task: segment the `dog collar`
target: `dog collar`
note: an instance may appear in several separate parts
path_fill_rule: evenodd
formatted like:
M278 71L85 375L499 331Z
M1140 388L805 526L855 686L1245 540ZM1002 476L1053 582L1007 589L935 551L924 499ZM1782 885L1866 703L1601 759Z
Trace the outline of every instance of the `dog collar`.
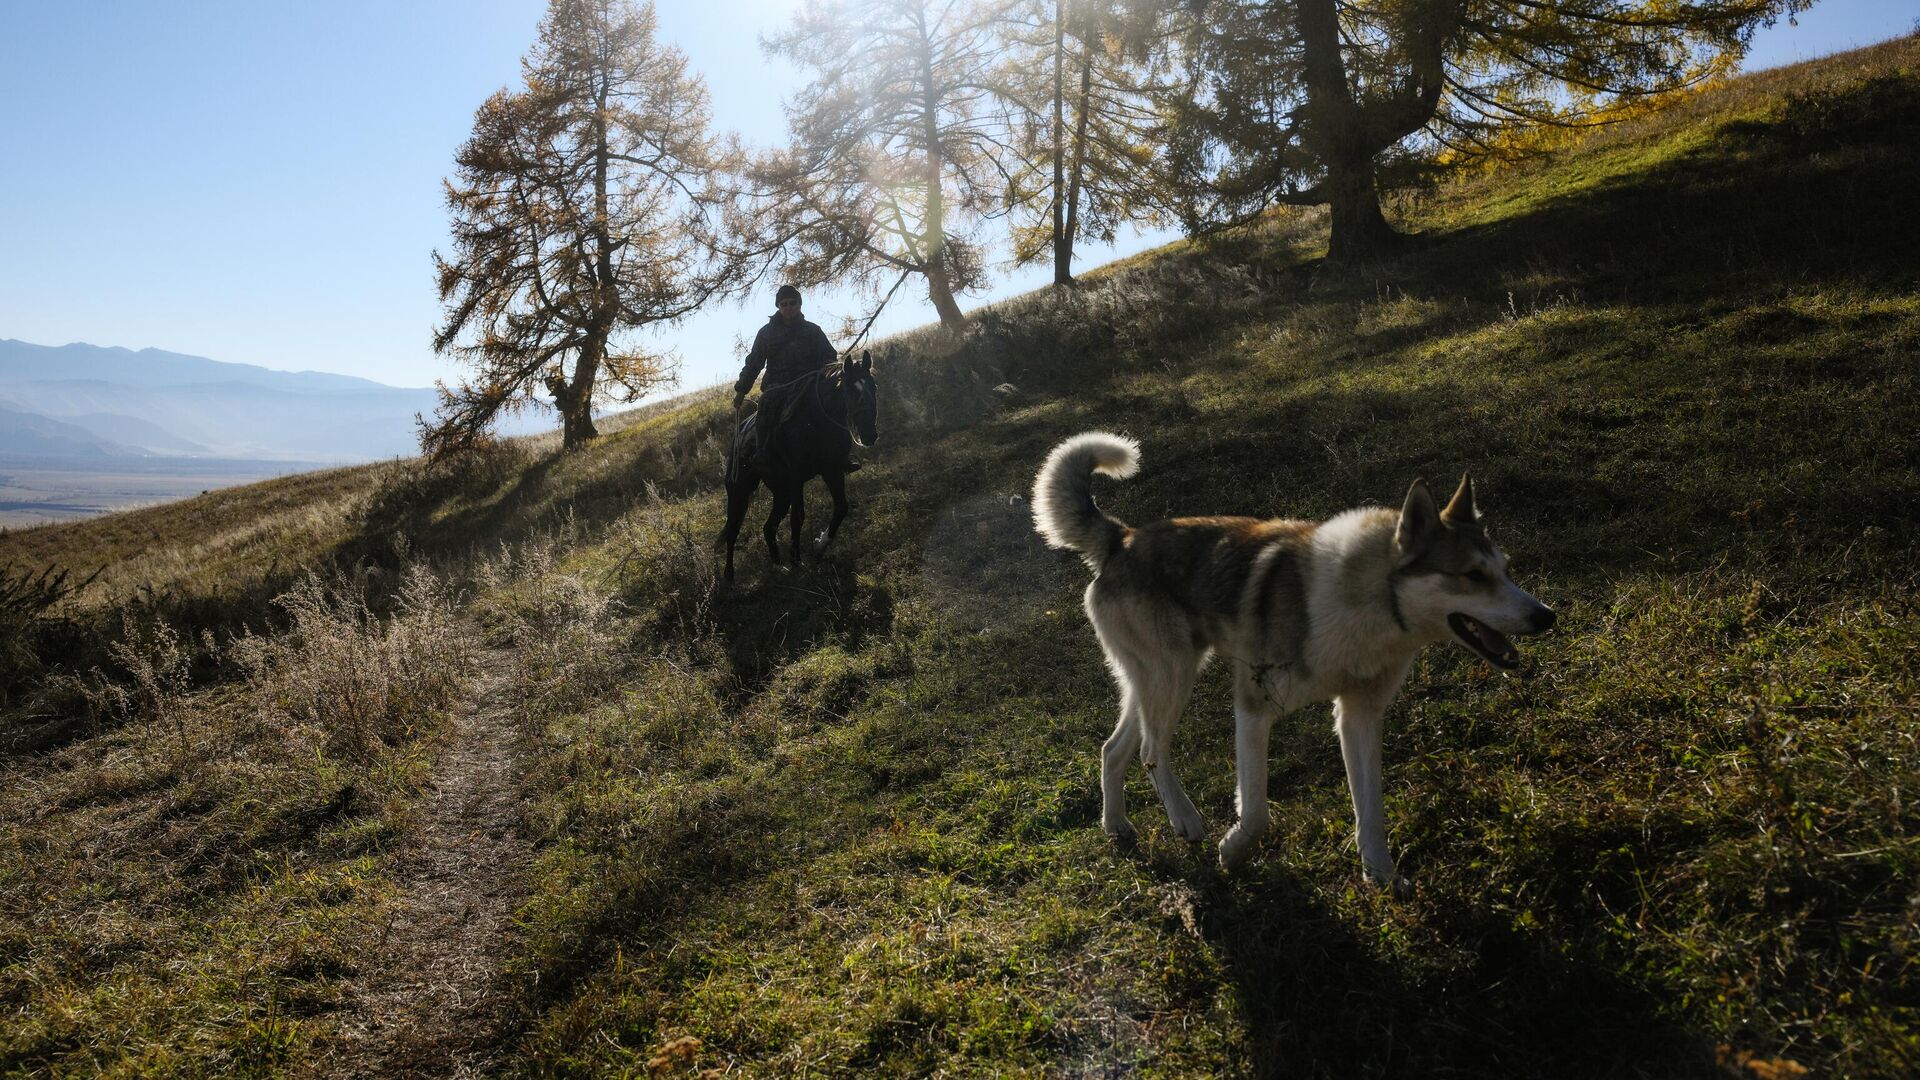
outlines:
M1403 633L1410 633L1410 628L1402 613L1398 599L1397 589L1401 574L1400 570L1396 570L1388 576L1388 604L1393 620Z

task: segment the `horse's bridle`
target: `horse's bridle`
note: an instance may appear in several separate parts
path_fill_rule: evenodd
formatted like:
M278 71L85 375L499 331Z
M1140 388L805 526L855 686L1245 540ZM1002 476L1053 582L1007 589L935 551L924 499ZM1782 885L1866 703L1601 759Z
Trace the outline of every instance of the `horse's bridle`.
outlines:
M827 369L823 367L802 377L815 379L813 391L817 402L821 403L823 416L831 423L845 431L856 445L866 447L854 425L851 403L849 400L845 421L834 421L821 396L822 388L827 380ZM847 379L848 365L843 361L836 365L843 380ZM850 387L848 382L843 381L839 387L844 399Z

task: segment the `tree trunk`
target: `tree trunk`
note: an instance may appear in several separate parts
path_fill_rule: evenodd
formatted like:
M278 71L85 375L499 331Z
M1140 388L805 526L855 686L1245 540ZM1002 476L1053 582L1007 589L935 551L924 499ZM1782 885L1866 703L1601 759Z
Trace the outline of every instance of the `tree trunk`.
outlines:
M944 162L939 135L938 96L933 74L931 45L922 39L923 121L926 144L926 209L922 242L926 256L924 271L928 281L929 299L934 305L943 325L950 328L964 325L965 319L955 300L946 261L944 222Z
M575 411L567 413L563 419L563 449L571 451L583 448L598 435L597 429L592 419L590 405L580 404Z
M1066 194L1065 256L1061 265L1070 263L1073 244L1078 231L1078 211L1082 193L1087 153L1087 132L1091 107L1092 43L1082 40L1079 95L1077 100L1075 133L1072 148L1072 174ZM1064 278L1056 278L1063 283L1072 283L1072 276L1063 269Z
M1342 53L1336 0L1298 0L1298 19L1303 57L1303 79L1307 92L1303 141L1327 169L1325 187L1332 214L1329 257L1333 261L1363 261L1398 248L1404 238L1388 225L1380 209L1374 178L1374 157L1400 136L1377 131L1372 112L1354 99Z
M584 353L576 367L575 376L571 381L559 372L551 372L545 378L546 385L562 418L563 449L572 450L581 448L597 436L597 430L592 420L591 409L593 371L597 370L597 363L590 366ZM584 383L580 377L583 369L589 372Z
M1328 258L1337 262L1360 262L1394 253L1405 248L1408 237L1389 226L1382 212L1370 161L1330 175L1328 181L1331 220Z
M935 307L943 326L952 328L964 325L965 317L955 300L943 255L927 266L925 272L928 282L928 297Z
M582 448L598 435L592 416L593 388L605 349L605 338L590 337L583 345L570 380L563 380L556 374L548 383L555 396L555 403L563 418L563 449L572 450Z
M1057 0L1055 14L1056 20L1055 35L1052 142L1053 158L1052 162L1053 200L1052 213L1054 260L1054 284L1072 284L1071 269L1072 242L1065 219L1064 176L1064 47L1067 0Z
M610 232L608 181L610 151L607 117L608 90L605 70L596 73L600 80L595 99L593 162L594 217L591 230L595 246L594 271L593 319L563 396L556 387L556 401L563 415L563 450L579 450L598 435L592 419L593 393L609 336L618 317L618 285L612 264L613 242Z

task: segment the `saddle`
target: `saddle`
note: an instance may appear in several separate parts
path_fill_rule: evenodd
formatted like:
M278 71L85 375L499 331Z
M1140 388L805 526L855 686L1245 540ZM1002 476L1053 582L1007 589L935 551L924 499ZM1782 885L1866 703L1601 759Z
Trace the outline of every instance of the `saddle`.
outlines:
M757 456L758 448L758 426L763 414L756 411L745 418L737 428L727 454L725 464L725 478L729 481L737 481L741 464L751 460L758 466ZM778 419L782 422L792 418L793 403L789 402Z
M763 408L758 408L738 425L726 457L725 478L731 482L737 480L740 466L750 456L754 454L758 445L757 432L759 423L768 415ZM782 388L790 391L784 397L777 415L768 420L776 430L794 417L808 395L814 388L808 385L813 380L826 377L824 368L801 376ZM850 473L860 468L860 463L849 459L845 470Z

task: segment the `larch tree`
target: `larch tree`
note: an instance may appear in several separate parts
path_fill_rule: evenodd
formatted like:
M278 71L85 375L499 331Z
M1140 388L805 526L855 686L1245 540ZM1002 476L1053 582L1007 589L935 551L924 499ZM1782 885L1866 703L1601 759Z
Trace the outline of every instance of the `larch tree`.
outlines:
M1182 92L1167 103L1179 120L1169 144L1187 197L1183 216L1193 232L1248 218L1275 204L1328 205L1331 213L1330 257L1358 260L1395 249L1402 239L1382 214L1378 190L1448 151L1484 145L1489 131L1515 124L1579 125L1593 122L1621 103L1682 88L1729 68L1744 51L1756 27L1810 6L1809 0L1238 0L1186 0L1187 23L1176 44L1187 73Z
M738 264L722 255L729 203L726 177L739 166L737 149L709 133L708 93L678 50L656 42L653 5L622 0L553 0L523 65L523 87L496 92L476 113L472 137L457 151L457 178L445 186L451 215L452 251L434 256L445 316L434 337L435 350L471 365L474 374L456 389L440 384L440 404L432 421L422 420L422 449L437 456L483 437L496 416L538 403L542 390L563 419L563 446L578 449L597 434L591 413L596 399L631 398L674 379L672 358L637 344L634 331L683 318L732 281Z
M768 49L814 71L814 77L788 105L791 146L763 157L753 170L760 199L755 238L762 250L779 252L785 276L801 285L842 279L869 286L891 273L920 274L942 323L952 327L965 321L955 296L982 281L982 261L970 229L1003 201L1011 160L990 77L1000 44L996 30L1011 0L831 0L807 6L787 29L767 39Z
M1165 23L1158 5L1145 0L1029 0L1008 25L1008 49L999 76L1021 158L1009 188L1015 263L1026 264L1052 256L1055 284L1071 284L1074 243L1083 235L1110 243L1125 222L1163 222L1158 146L1162 124L1156 105L1155 44Z

